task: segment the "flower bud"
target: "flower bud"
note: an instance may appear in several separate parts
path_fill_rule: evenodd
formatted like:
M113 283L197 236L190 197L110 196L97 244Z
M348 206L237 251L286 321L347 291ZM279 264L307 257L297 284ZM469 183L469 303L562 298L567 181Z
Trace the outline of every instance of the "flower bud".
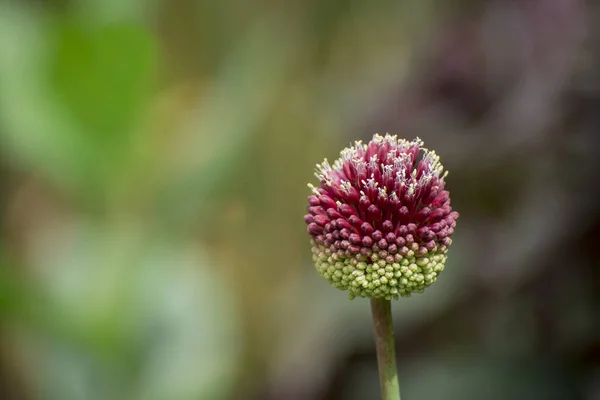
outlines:
M458 216L451 208L449 193L445 188L445 172L436 153L423 147L423 142L418 138L411 142L388 134L384 136L376 134L368 144L359 142L341 151L341 157L331 165L326 160L317 166L315 174L320 182L319 188L309 185L313 193L308 197L308 213L304 218L312 243L313 258L317 271L335 287L349 292L349 297L396 298L422 292L435 281L444 268Z

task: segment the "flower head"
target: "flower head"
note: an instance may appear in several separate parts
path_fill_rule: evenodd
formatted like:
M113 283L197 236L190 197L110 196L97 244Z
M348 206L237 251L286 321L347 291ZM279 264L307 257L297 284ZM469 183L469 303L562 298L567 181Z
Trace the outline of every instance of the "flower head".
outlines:
M309 197L308 213L304 218L311 236L313 259L318 272L340 290L348 290L350 298L359 297L396 298L421 292L435 281L439 273L443 270L458 214L451 209L449 194L444 188L446 174L437 154L423 147L423 142L418 138L411 142L388 134L384 136L376 134L367 145L359 141L342 151L339 158L331 166L326 159L317 166L315 174L320 181L319 187L308 184L313 193Z

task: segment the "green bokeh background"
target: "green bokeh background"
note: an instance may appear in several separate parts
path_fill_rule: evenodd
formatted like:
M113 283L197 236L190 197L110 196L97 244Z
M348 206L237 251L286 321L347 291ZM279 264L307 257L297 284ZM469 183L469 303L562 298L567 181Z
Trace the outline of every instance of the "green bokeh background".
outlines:
M354 126L387 101L384 94L399 82L412 82L416 65L444 19L471 4L449 5L431 1L311 1L74 0L68 1L0 1L0 398L53 400L332 399L376 399L378 392L368 304L333 289L315 273L302 217L315 162L334 157L350 140L367 138L373 133ZM539 332L531 312L531 279L527 267L515 275L520 289L490 292L488 283L475 291L472 283L486 280L472 271L487 258L474 251L486 246L479 230L503 232L512 223L504 208L521 209L511 194L532 186L523 180L546 182L541 174L530 179L510 157L486 164L485 145L459 154L455 148L480 139L454 135L463 128L441 122L445 132L421 136L450 164L449 186L461 215L446 271L425 294L395 303L403 397L410 399L570 399L596 375L579 375L588 364L537 349ZM588 342L594 331L595 292L576 280L568 292L582 294L558 300L574 345ZM548 239L535 229L524 240L528 249ZM515 251L515 257L498 261L512 266L529 265L525 254ZM436 113L425 121L445 121Z

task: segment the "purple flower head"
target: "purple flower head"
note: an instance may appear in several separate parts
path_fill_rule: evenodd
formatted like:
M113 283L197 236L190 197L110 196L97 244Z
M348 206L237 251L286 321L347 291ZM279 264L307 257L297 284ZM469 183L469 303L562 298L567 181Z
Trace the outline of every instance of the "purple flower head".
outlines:
M317 166L315 174L320 181L319 188L309 184L312 194L308 197L309 205L304 218L311 238L313 257L317 271L340 290L348 290L350 298L359 297L396 298L421 292L435 281L439 273L443 270L458 214L452 210L448 191L444 190L446 174L437 154L423 147L423 142L418 138L411 142L388 134L384 136L376 134L368 144L358 141L352 146L343 150L332 166L326 159Z

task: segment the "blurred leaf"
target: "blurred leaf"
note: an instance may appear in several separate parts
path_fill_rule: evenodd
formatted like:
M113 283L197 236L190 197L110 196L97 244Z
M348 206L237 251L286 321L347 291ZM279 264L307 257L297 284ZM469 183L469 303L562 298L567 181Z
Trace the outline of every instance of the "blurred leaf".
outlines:
M152 87L153 44L150 35L139 27L130 25L116 25L92 29L75 24L63 24L58 27L56 43L50 69L50 78L52 87L76 121L80 123L85 134L93 135L97 144L112 146L132 128L132 123L138 115Z
M56 97L63 105L69 117L80 127L79 136L72 140L81 140L82 155L79 159L79 167L83 173L79 178L84 185L84 192L94 195L95 189L108 191L114 188L113 180L123 176L123 172L135 154L133 133L153 87L155 52L151 36L140 26L122 24L90 28L76 23L65 23L58 26L55 47L50 66L49 80Z
M132 137L153 87L155 60L154 39L142 26L123 23L116 25L87 25L82 21L67 18L51 21L22 6L1 4L0 9L0 79L3 83L0 87L0 137L8 146L14 158L68 188L75 194L90 202L102 203L113 180L122 178L124 168L135 153Z
M111 145L113 140L126 132L142 106L151 86L152 44L148 35L137 27L125 25L108 27L90 31L82 27L67 25L59 27L56 49L51 67L51 81L58 95L75 118L89 133L97 135L99 140Z

